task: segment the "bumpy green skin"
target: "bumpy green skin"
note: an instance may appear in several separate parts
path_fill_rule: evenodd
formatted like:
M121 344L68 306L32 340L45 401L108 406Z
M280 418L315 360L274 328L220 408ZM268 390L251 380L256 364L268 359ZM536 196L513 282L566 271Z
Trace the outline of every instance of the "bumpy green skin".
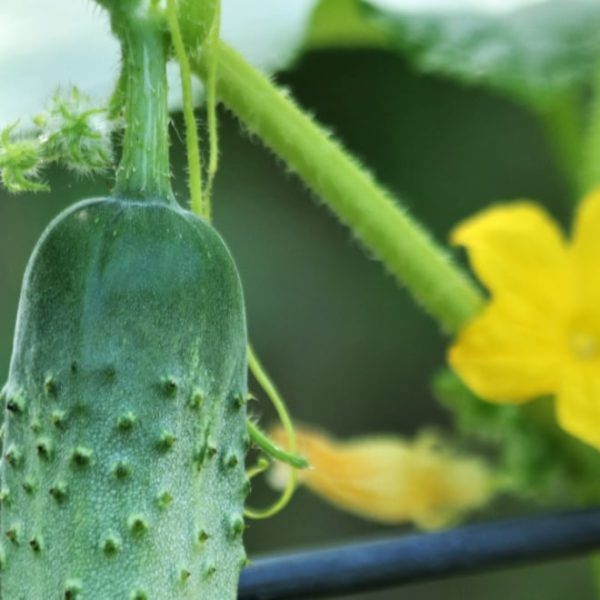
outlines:
M248 488L243 466L246 446L246 332L242 294L237 271L223 242L210 226L178 207L158 202L123 202L112 198L81 202L55 219L38 244L26 272L9 379L3 393L5 407L2 442L0 528L1 597L5 600L178 600L234 600L243 559L243 502Z

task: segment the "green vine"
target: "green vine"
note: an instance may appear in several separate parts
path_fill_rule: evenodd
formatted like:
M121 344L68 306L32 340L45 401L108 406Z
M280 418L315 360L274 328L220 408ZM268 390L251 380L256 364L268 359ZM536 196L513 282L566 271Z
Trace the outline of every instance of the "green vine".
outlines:
M482 307L483 297L477 287L451 260L447 254L388 192L381 188L369 173L282 91L231 48L221 42L218 52L217 90L220 97L230 109L301 177L362 242L411 292L419 304L436 318L447 331L456 331ZM208 75L209 66L205 55L192 60L193 68L205 79Z
M200 150L200 140L194 113L194 107L192 89L191 72L187 53L180 27L176 4L176 0L167 0L167 16L174 50L179 66L181 77L182 94L188 169L189 173L189 181L190 203L192 211L210 221L210 206L203 197L202 170L202 156Z
M297 469L304 469L310 466L306 458L302 456L285 451L270 439L268 435L261 430L253 421L248 421L248 432L253 442L263 451L268 455L275 459L285 463Z
M255 520L268 518L275 515L286 507L293 495L297 485L298 476L295 468L305 468L309 465L305 460L297 456L297 443L293 424L285 403L282 397L258 358L252 347L248 346L247 354L249 367L256 380L267 395L275 408L279 418L282 424L288 440L288 451L284 452L264 434L255 428L250 423L249 427L253 438L265 452L277 459L293 465L281 496L270 506L265 509L255 509L247 507L245 511L246 516Z
M218 50L220 42L220 0L217 0L215 17L205 45L205 50L207 58L207 68L206 91L207 112L209 145L209 159L206 189L205 193L208 200L208 205L210 209L210 202L214 180L218 169L219 161L219 147L217 113L217 82Z

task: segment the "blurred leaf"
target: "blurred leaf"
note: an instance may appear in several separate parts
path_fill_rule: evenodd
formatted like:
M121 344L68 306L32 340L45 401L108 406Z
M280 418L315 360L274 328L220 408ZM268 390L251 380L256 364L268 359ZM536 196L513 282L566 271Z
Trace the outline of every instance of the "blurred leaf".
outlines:
M366 46L370 47L389 46L388 36L378 24L372 22L366 18L362 0L321 0L314 12L310 25L306 46L309 48Z
M0 127L22 118L22 124L27 124L28 119L41 112L58 87L75 86L90 97L96 105L107 100L119 72L119 53L117 41L111 36L108 15L89 0L54 0L50 2L35 0L0 0L0 79L2 86L0 97ZM222 37L262 70L270 72L284 68L295 58L303 42L311 14L317 0L222 0ZM180 107L178 71L171 64L170 75L172 86L171 107Z
M600 494L600 488L597 483L600 470L600 454L593 448L570 436L560 429L555 418L552 398L544 398L521 405L492 403L484 401L471 392L451 370L441 370L433 380L433 392L438 401L453 413L458 433L466 439L482 442L496 450L499 469L506 475L514 491L524 496L543 498L546 502L555 500L557 496L567 493L584 502L597 502Z
M467 1L438 2L443 8L432 7L419 11L414 10L415 3L404 0L363 0L364 16L387 31L392 45L404 54L421 70L492 88L539 107L566 90L591 79L600 49L600 3L595 0L550 0L504 12L460 9Z

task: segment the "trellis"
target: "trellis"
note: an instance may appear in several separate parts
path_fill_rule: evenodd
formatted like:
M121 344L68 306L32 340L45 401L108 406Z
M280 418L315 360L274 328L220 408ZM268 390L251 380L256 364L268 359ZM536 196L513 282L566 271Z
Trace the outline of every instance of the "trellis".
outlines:
M468 525L441 532L400 536L257 559L243 572L240 583L239 600L286 600L331 597L480 572L487 570L569 557L600 550L600 507L566 512L553 512L531 517Z

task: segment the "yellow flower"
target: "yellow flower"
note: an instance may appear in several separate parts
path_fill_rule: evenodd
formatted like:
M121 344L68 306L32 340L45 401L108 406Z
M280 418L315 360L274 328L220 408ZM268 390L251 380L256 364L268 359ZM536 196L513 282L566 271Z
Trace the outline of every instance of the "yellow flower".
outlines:
M323 434L307 428L298 428L296 432L299 450L310 462L312 468L298 472L300 482L322 497L340 508L370 519L389 524L412 522L423 528L438 528L449 524L466 511L482 506L491 498L493 484L492 475L480 459L459 457L441 445L441 441L432 434L422 435L414 441L408 441L394 436L364 437L345 442L338 442ZM284 445L286 439L282 429L272 431L273 438ZM285 484L276 474L278 487Z
M494 207L464 222L453 232L453 241L466 248L473 269L490 292L491 300L484 310L461 330L449 354L449 363L466 383L482 398L496 402L520 403L544 395L555 395L557 419L562 428L600 450L600 188L586 197L579 208L571 242L565 240L560 230L544 211L533 203L521 202Z

